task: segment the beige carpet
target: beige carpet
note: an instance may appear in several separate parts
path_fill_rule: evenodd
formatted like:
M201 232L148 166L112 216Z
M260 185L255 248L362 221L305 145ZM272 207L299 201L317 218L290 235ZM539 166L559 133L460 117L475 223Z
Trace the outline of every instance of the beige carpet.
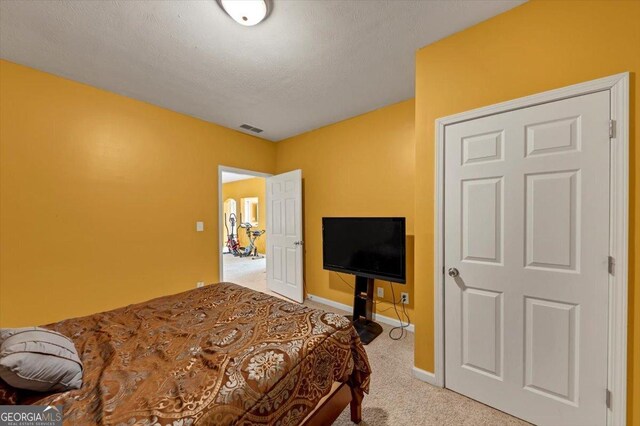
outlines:
M372 378L369 395L365 395L363 403L363 421L361 425L367 426L426 425L496 425L529 425L527 423L449 390L438 388L414 378L412 374L414 343L414 333L407 333L405 338L399 341L391 340L388 335L390 326L383 324L384 333L365 347L372 369ZM348 407L333 425L339 426L352 426ZM331 307L307 300L304 304L314 308L344 313Z
M412 373L414 346L414 334L409 332L401 341L391 340L388 335L390 326L383 324L384 333L365 347L373 370L370 394L365 396L363 403L363 426L430 425L467 425L471 426L488 425L527 425L527 423L449 390L435 387L413 377ZM225 280L276 296L280 296L266 289L265 259L253 260L249 258L236 258L230 255L224 255L224 276ZM338 426L352 426L348 407L334 424ZM331 307L307 300L304 304L314 308L346 314Z

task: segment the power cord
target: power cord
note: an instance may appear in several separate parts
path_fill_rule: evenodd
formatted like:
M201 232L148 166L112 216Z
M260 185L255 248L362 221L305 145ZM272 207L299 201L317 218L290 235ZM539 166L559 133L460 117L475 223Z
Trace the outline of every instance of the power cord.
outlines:
M407 324L405 325L397 309L397 305L395 297L395 293L393 283L389 281L392 290L393 306L397 317L401 325L392 328L389 332L389 337L393 340L398 340L402 339L405 335L405 328L409 327L411 323L408 315L405 308L404 303L402 303L402 309L403 313L407 320ZM393 336L393 331L400 329L400 335L396 337Z
M355 290L354 286L353 286L347 281L337 272L333 271L343 282L353 290ZM376 312L383 313L393 308L390 307L379 311L376 310ZM379 301L373 300L373 303L376 305L380 303Z
M355 290L354 286L353 286L344 279L339 273L334 271L335 274L348 286L353 290Z

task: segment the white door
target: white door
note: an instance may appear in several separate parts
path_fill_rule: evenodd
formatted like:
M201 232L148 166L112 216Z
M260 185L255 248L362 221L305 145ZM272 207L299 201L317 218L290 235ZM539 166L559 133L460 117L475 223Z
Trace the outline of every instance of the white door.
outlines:
M266 232L267 238L266 261L267 269L267 285L268 289L300 303L303 303L303 259L302 216L302 193L301 170L296 170L286 173L266 178L267 226Z
M533 423L541 425L605 425L606 421L609 218L609 93L605 91L531 107L447 126L445 133L445 373L446 387ZM448 268L456 268L460 274L454 278L449 275Z

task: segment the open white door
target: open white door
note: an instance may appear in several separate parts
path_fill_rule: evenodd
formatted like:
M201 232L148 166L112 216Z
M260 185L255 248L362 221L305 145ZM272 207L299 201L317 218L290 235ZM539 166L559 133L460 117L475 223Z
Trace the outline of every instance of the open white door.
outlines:
M301 170L296 170L286 173L266 178L267 227L266 231L267 239L266 259L267 279L267 285L268 289L300 303L303 303L303 250L302 227L302 195Z

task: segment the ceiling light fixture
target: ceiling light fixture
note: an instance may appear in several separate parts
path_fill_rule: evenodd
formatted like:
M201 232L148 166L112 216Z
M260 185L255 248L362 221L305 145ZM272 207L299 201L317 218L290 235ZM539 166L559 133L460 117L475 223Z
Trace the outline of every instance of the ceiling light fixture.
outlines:
M219 4L230 17L243 26L252 26L256 25L265 19L270 12L269 1L267 0L218 0Z

